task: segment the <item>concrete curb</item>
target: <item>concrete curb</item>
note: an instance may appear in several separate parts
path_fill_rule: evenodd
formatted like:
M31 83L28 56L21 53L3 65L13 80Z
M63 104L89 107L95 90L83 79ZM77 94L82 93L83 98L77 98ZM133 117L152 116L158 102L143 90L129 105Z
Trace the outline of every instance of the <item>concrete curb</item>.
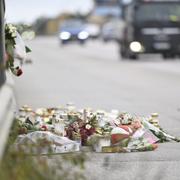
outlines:
M0 159L1 159L6 145L8 134L9 136L9 131L11 127L13 121L14 115L14 113L16 109L16 102L14 92L14 82L10 74L8 73L6 73L6 77L7 79L5 83L0 89Z

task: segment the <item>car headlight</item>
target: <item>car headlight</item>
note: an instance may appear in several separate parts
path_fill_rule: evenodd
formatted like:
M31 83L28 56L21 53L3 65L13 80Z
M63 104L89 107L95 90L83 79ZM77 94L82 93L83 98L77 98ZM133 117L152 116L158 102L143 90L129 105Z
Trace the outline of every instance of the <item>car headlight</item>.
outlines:
M142 52L143 48L140 42L136 41L134 41L130 43L130 47L129 45L131 51L136 52Z
M64 40L68 40L70 38L71 34L68 32L61 32L60 35L60 39Z
M88 32L84 31L82 31L78 34L78 38L82 40L87 39L89 35Z

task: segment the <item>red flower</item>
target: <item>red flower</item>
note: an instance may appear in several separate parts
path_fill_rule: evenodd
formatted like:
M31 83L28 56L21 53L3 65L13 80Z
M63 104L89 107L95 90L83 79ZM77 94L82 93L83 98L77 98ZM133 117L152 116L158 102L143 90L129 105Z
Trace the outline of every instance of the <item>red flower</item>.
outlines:
M20 69L18 65L16 68L12 68L11 70L14 75L19 76L23 73L22 69L21 68Z
M95 128L91 127L90 129L86 129L86 128L85 124L84 126L80 128L81 142L82 146L86 145L87 143L88 136L90 136L95 133Z
M46 125L42 125L40 129L43 131L47 131L48 129Z
M18 69L17 72L17 76L19 76L23 73L22 69Z
M81 140L81 145L84 146L87 144L87 137L88 139L87 130L86 129L82 127L80 130Z

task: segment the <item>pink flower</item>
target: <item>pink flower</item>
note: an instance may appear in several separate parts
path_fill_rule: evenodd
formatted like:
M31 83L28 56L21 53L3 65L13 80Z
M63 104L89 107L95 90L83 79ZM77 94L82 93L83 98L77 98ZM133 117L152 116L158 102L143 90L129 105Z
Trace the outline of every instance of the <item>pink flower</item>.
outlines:
M46 125L42 125L40 129L43 131L47 131L48 129Z

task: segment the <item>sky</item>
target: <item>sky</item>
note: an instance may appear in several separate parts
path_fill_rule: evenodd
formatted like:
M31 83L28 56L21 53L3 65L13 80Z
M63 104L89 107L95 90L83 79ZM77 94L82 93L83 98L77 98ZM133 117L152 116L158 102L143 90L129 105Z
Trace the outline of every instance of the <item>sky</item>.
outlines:
M48 17L53 17L63 12L78 12L85 13L92 9L93 5L93 0L5 0L6 2L6 10L5 17L7 22L10 23L16 23L20 22L31 23L38 17L43 16Z

